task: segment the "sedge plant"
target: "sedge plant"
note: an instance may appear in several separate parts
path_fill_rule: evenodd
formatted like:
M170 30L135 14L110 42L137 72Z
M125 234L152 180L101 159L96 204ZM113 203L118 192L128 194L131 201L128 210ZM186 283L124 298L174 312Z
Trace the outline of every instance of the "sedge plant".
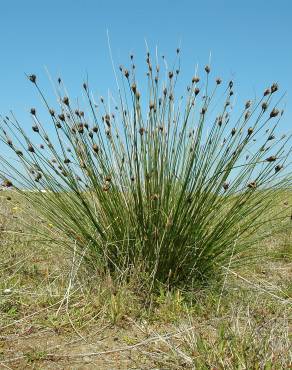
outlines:
M82 84L85 101L83 109L70 98L61 79L56 83L58 98L57 109L53 109L41 88L37 76L33 74L27 77L38 91L47 113L46 121L31 107L32 133L28 133L13 114L2 117L1 139L8 149L1 156L1 175L3 187L14 189L43 221L54 228L57 242L62 247L72 248L83 256L88 268L114 273L128 271L139 266L153 283L164 283L171 287L205 283L222 275L222 268L248 260L250 251L266 234L265 224L279 226L289 219L288 209L277 209L277 196L291 187L290 157L291 149L291 135L279 133L278 126L283 113L279 106L278 85L274 83L257 99L249 100L235 113L233 81L222 82L220 78L213 78L210 66L204 68L202 80L197 73L192 77L183 97L177 97L177 83L180 72L180 49L172 69L160 68L159 62L153 62L149 51L146 57L147 74L145 88L139 88L133 54L130 58L129 68L119 67L116 98L110 96L107 102L102 98L97 102L87 81ZM15 155L16 161L11 161L11 155Z

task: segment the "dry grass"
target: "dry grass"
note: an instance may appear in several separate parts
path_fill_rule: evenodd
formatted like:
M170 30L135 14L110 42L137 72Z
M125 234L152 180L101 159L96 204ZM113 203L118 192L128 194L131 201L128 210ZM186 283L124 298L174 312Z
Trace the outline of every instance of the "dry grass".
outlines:
M292 243L291 224L287 224L286 233L268 239L261 247L267 258L261 257L254 266L243 267L235 272L226 269L226 278L223 288L214 286L202 291L183 293L179 291L170 292L162 288L146 305L143 290L143 281L136 276L127 281L120 279L119 283L97 276L84 276L77 256L66 254L54 245L48 246L40 240L31 241L31 236L27 235L20 219L25 217L25 212L10 193L2 191L0 221L1 230L0 295L0 367L14 369L22 368L73 369L271 369L282 369L292 367L291 333L292 305ZM292 199L291 195L288 204L278 206L291 207Z

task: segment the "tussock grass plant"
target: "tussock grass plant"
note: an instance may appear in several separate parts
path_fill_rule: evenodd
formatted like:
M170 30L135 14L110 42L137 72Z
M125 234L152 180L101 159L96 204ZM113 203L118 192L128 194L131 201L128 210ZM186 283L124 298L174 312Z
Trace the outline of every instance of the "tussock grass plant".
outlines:
M219 279L222 274L221 266L228 266L248 260L248 251L266 235L265 224L273 218L277 227L290 219L289 208L274 211L278 195L292 184L289 158L291 151L291 135L281 135L278 126L283 112L279 106L278 86L275 82L256 100L248 100L238 112L233 111L234 100L233 81L222 82L220 78L213 78L210 66L204 67L203 82L197 73L191 77L184 97L177 98L177 83L180 71L180 49L172 68L160 68L158 61L154 61L147 51L147 84L140 91L133 54L130 58L129 69L119 66L121 76L117 80L117 97L110 96L107 102L101 97L97 104L88 82L82 83L86 104L83 109L70 98L61 79L57 81L58 107L53 109L40 87L37 75L27 76L39 93L48 114L45 121L35 108L31 108L32 136L28 134L14 115L2 117L1 139L10 151L1 156L3 187L15 189L40 216L45 224L52 225L59 246L73 248L82 256L88 267L120 274L139 266L154 285L157 281L172 287L208 282L211 278ZM16 157L16 161L11 160L12 152ZM46 233L40 227L38 233Z

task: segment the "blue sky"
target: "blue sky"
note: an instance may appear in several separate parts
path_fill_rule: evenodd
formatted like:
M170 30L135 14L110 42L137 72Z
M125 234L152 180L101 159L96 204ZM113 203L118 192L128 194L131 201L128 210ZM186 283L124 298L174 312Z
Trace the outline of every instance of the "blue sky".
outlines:
M37 107L40 103L32 85L25 79L25 73L36 73L44 88L49 87L48 80L44 67L48 68L53 77L62 75L69 89L77 96L81 91L81 84L88 72L91 85L99 94L104 94L108 87L114 87L114 81L107 44L106 30L109 30L114 58L117 65L127 63L129 52L134 52L139 62L144 63L145 55L145 37L151 49L158 45L160 53L166 55L170 60L174 57L176 47L180 44L182 52L182 69L187 76L192 76L196 62L202 67L208 62L210 51L212 55L212 70L215 76L219 75L226 79L235 78L237 92L244 99L252 97L274 81L278 82L282 90L288 92L285 101L287 106L284 121L291 128L292 109L291 105L292 83L292 2L288 0L268 1L259 0L231 1L216 0L203 1L189 0L173 1L159 0L138 1L126 0L122 1L64 0L25 0L1 1L0 44L1 49L0 88L0 112L5 115L11 108L26 125L30 122L27 112L32 105Z

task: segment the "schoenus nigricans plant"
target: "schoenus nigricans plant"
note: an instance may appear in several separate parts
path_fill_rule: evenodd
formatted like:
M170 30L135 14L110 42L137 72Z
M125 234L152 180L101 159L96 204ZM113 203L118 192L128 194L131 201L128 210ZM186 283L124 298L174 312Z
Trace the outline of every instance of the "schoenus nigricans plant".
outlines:
M60 77L57 81L59 94L56 108L47 100L34 73L28 76L40 95L48 114L47 119L39 117L34 107L30 111L33 121L32 130L37 133L30 138L14 115L2 119L0 137L7 150L0 158L3 165L0 174L3 187L12 187L45 219L56 228L58 237L63 234L62 245L78 249L89 269L112 273L128 271L140 265L155 287L163 282L169 287L207 283L222 276L222 266L239 263L244 255L245 264L252 249L266 233L264 226L270 219L287 220L290 216L288 206L275 215L274 208L282 191L291 185L291 133L285 136L278 132L282 113L278 94L279 86L275 83L260 93L260 98L240 101L238 110L234 110L235 100L235 82L212 77L212 71L209 65L204 66L201 80L198 71L188 77L189 85L183 98L178 93L177 82L181 75L180 50L177 48L170 70L164 57L165 72L160 65L158 56L153 59L149 50L146 54L146 83L139 84L132 54L128 69L121 66L116 95L110 94L108 103L105 98L96 98L87 81L82 84L82 93L85 98L84 106L70 98ZM11 153L15 153L16 161L10 162ZM40 137L41 144L35 143L35 136Z

